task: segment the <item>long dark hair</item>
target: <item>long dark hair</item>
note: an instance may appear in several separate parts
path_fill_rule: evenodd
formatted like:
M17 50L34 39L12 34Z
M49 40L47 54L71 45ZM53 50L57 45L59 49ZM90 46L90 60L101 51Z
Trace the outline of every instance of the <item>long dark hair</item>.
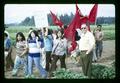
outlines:
M22 32L18 32L16 35L16 42L18 42L18 39L17 38L19 34L22 38L21 41L25 41L25 37L23 33Z
M65 30L61 29L57 31L57 34L60 30L62 36L61 37L62 40L64 37L64 31ZM56 38L57 40L58 38L58 33Z
M34 33L36 37L38 37L39 40L41 38L38 36L38 32L35 30L33 30L33 31L32 30L28 36L28 39L32 40L31 34L32 32Z

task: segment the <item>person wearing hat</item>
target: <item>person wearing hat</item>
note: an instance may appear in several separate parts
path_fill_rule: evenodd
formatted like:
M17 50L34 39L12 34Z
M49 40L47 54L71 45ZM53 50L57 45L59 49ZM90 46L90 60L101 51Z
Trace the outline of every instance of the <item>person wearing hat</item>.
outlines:
M11 40L10 40L8 32L5 31L4 34L4 59L5 63L4 61L5 69L5 70L9 69L11 67L12 67L11 61L12 63L11 58L11 50L12 52L11 45Z
M81 34L81 38L79 42L80 57L81 60L80 60L82 67L82 68L84 75L89 77L90 79L91 77L91 69L92 61L92 57L93 53L92 55L93 52L92 52L95 45L95 39L93 35L89 30L88 32L88 26L86 24L82 24L81 27L82 33Z

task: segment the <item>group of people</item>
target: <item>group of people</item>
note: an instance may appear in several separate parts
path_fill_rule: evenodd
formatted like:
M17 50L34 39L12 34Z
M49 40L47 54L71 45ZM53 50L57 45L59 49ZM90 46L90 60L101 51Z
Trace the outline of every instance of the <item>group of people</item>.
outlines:
M39 72L42 77L42 78L46 78L48 76L52 76L57 67L57 61L60 60L61 68L65 68L66 70L66 64L65 59L68 54L68 50L69 44L68 46L69 41L65 38L64 33L64 29L60 29L57 31L52 31L45 27L44 28L36 31L31 29L27 37L26 38L22 32L18 32L16 35L16 56L14 64L14 67L12 71L12 75L15 76L17 75L20 65L23 64L24 66L24 71L25 77L29 78L30 77L34 77L33 72L33 66L34 68L33 61ZM103 34L101 31L101 25L98 25L96 30L92 33L88 31L88 26L85 24L84 23L81 27L81 32L80 36L79 41L77 41L78 46L77 49L79 49L80 60L79 61L82 66L82 69L85 76L91 77L91 66L93 57L95 57L94 53L95 55L96 53L97 58L101 57L102 51L102 44ZM5 40L4 43L5 52L9 52L8 51L10 47L10 38L8 38L8 34L6 33L4 33ZM7 55L6 53L5 56ZM96 45L96 49L95 47Z

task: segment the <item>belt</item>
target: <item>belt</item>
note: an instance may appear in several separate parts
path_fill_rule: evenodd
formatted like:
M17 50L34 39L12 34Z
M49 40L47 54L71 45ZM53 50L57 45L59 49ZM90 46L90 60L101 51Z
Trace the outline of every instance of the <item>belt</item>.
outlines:
M86 52L88 50L81 50L81 52Z

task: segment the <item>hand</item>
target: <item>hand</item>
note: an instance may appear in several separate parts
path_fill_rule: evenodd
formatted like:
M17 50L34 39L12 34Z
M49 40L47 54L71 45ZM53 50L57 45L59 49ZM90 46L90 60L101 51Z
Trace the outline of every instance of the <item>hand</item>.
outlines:
M53 53L50 54L53 55Z
M52 54L50 55L52 60L54 59L52 58L56 55Z
M38 42L38 37L36 37L36 42Z
M21 53L20 55L17 56L22 57Z
M90 53L87 51L86 54L87 55Z

